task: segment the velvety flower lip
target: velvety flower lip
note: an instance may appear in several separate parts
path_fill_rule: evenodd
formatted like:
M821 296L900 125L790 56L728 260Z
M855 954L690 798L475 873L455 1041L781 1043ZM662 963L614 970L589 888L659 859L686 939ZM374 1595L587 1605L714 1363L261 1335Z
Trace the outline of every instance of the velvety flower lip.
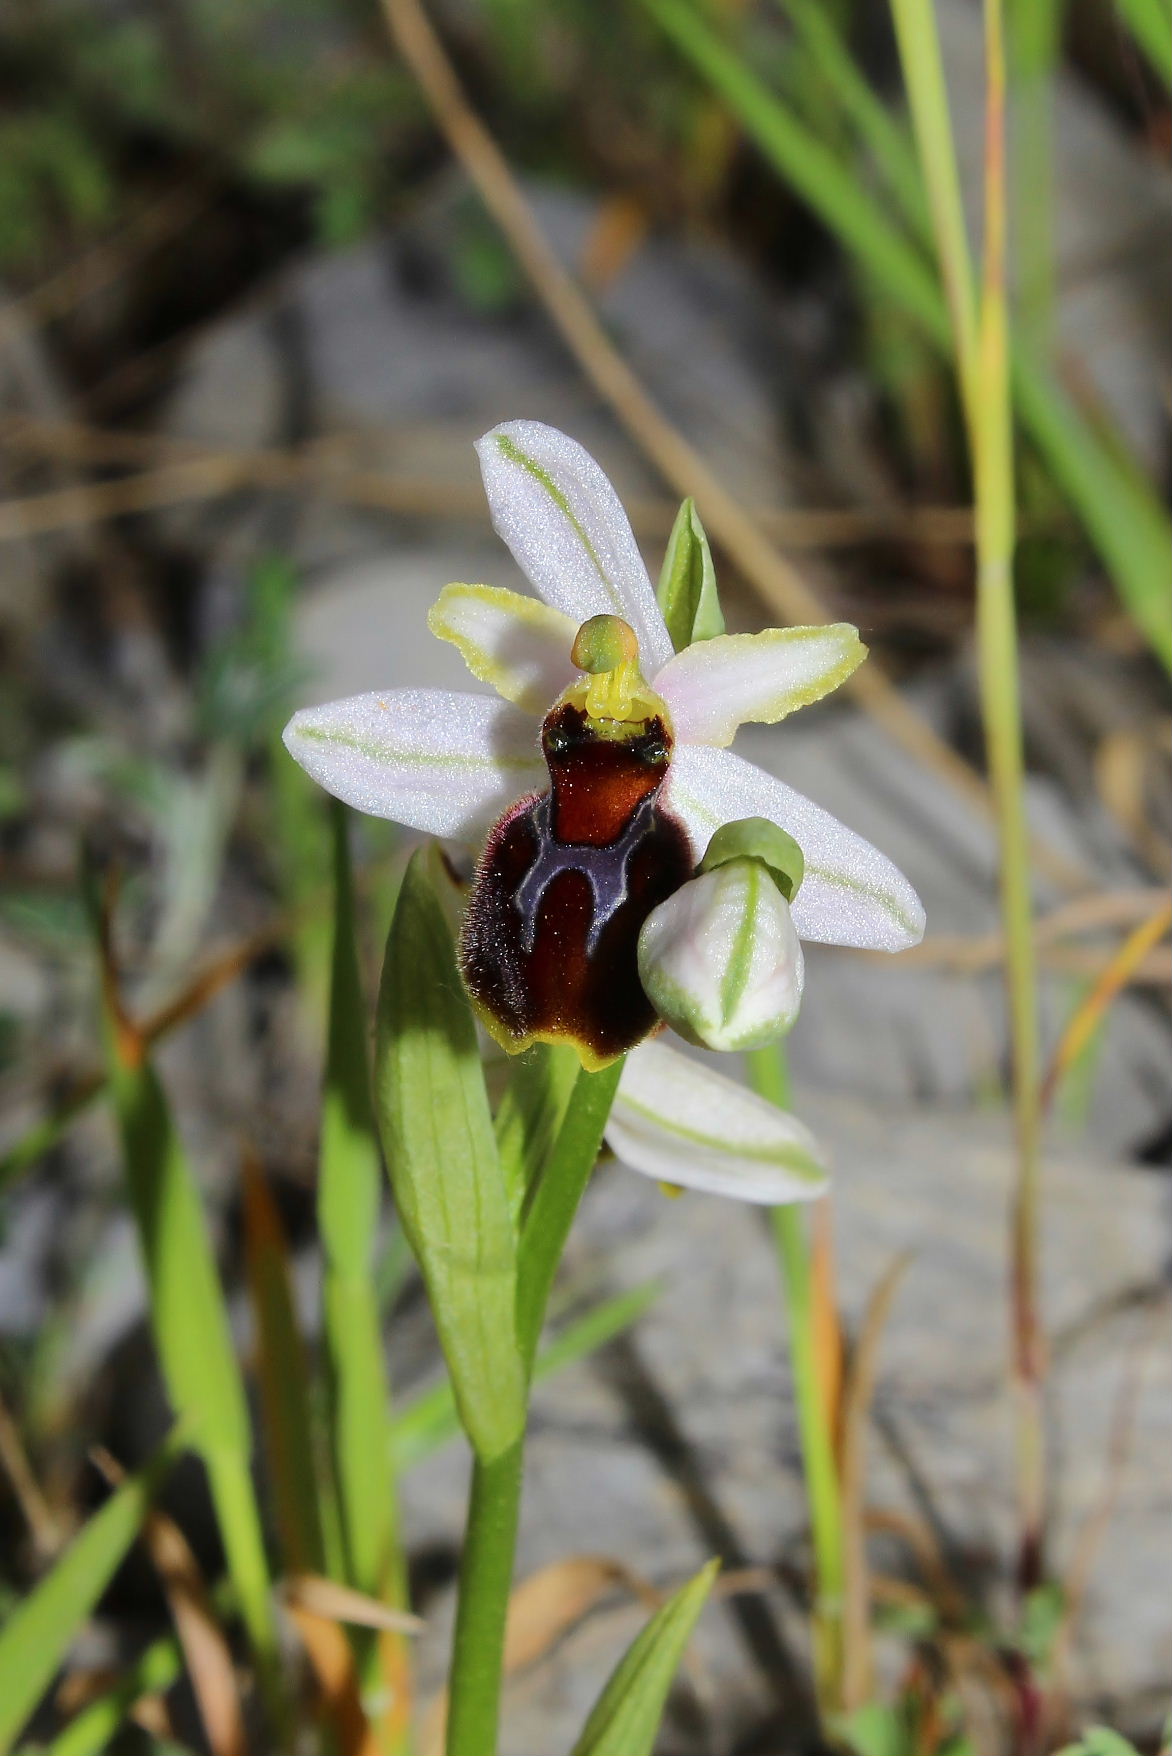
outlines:
M670 711L675 746L665 801L684 823L698 855L721 824L754 815L770 818L796 838L805 853L806 875L792 908L794 927L804 939L892 952L917 944L924 931L924 912L913 887L885 855L808 799L726 748L744 722L774 723L838 687L866 655L856 630L845 624L715 636L675 654L652 585L621 503L602 470L576 441L539 421L511 421L493 429L476 444L493 522L541 600L487 585L457 584L444 588L429 618L433 633L457 646L474 676L494 687L501 700L457 692L395 689L301 710L284 732L289 751L323 786L357 808L429 833L475 843L513 801L547 784L536 743L536 722L576 674L568 656L579 626L597 614L620 615L636 632L644 675Z

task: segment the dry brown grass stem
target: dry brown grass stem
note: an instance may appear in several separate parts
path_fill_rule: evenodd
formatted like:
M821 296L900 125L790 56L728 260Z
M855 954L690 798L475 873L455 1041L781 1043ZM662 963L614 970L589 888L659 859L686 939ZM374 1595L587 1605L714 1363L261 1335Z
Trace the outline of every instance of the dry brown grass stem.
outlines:
M61 1526L38 1481L18 1427L4 1401L0 1397L0 1469L6 1475L14 1497L27 1526L38 1556L42 1560L49 1560L59 1549L64 1538Z
M217 497L247 487L276 490L303 486L338 501L405 516L485 518L485 502L479 485L356 467L344 454L362 439L340 435L299 450L233 451L209 448L155 434L109 431L79 424L23 421L0 428L0 444L7 450L36 453L77 464L146 466L137 476L80 488L46 491L0 503L0 541L17 539L70 525L171 504ZM972 543L972 514L966 507L896 507L886 508L757 509L752 516L777 540L802 549L838 549L889 539L918 545L951 546ZM643 497L626 503L636 532L647 539L669 535L676 511L671 501Z

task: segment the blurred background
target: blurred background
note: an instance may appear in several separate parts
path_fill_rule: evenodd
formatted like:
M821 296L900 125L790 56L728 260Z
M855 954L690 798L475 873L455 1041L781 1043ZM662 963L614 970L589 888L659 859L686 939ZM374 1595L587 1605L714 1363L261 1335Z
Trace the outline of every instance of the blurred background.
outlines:
M247 1351L239 1209L241 1156L254 1155L278 1197L306 1328L318 1320L313 1208L329 851L324 805L284 756L278 734L294 706L396 683L470 686L457 655L427 636L425 612L448 580L522 583L488 525L471 442L500 419L539 417L584 442L617 484L654 576L679 498L623 405L604 398L485 209L371 0L8 0L0 17L0 1506L0 1593L15 1602L102 1491L85 1453L96 1440L134 1464L166 1422L110 1121L94 1095L97 972L76 882L82 840L119 879L116 954L129 1006L158 1038L160 1066L209 1205ZM950 755L981 771L968 471L952 368L900 262L936 277L890 17L882 0L718 0L697 50L677 0L441 0L429 15L550 249L590 296L609 346L833 618L855 622L920 728L900 739L856 698L744 735L739 747L869 837L910 874L929 910L925 945L895 961L815 947L791 1052L798 1110L833 1146L839 1299L851 1325L893 1259L910 1262L880 1352L867 1478L889 1593L884 1675L964 1698L975 1748L1002 1749L1013 1709L988 1663L1004 1613L1013 1485L1005 1361L1006 1040L993 830ZM1168 586L1128 550L1132 505L1159 508L1172 467L1168 21L1142 0L1019 0L1010 6L1013 248L1018 324L1055 394L1022 415L1018 589L1047 1045L1159 902L1172 868L1172 721L1150 604ZM611 1551L660 1584L712 1553L767 1575L713 1615L662 1747L678 1755L798 1749L805 1550L797 1452L769 1246L757 1216L700 1198L674 1202L612 1168L592 1188L569 1262L577 1294L662 1283L639 1326L539 1392L521 1569L582 1549ZM1089 1712L1151 1744L1172 1675L1172 1367L1167 1342L1172 1023L1167 942L1143 950L1054 1090L1046 1170L1045 1297L1052 1348L1054 1566L1068 1597L1036 1635L1060 1650L1072 1728ZM512 1756L566 1747L639 1612L602 1610L514 1682L508 1708ZM426 1679L440 1677L464 1487L463 1458L452 1448L403 1485ZM983 61L979 6L938 0L963 187L979 239ZM73 1659L82 1676L124 1661L165 1614L145 1562L125 1567ZM383 1284L395 1386L428 1383L437 1369L424 1303L388 1231ZM373 983L403 846L390 825L354 821L368 976ZM716 541L716 566L731 630L787 621L784 597ZM198 1477L180 1475L168 1499L213 1573L216 1544ZM168 1736L200 1749L179 1699ZM158 1722L112 1747L161 1749Z

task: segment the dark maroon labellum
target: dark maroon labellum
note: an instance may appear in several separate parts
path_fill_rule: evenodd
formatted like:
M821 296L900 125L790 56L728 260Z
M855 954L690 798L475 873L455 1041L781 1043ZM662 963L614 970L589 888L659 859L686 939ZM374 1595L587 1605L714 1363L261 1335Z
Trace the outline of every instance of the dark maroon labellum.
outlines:
M462 966L468 989L488 1029L512 1053L536 1041L572 1041L588 1067L601 1066L642 1041L658 1021L637 977L637 941L646 916L692 875L693 859L686 833L657 800L670 763L671 738L659 717L603 735L580 708L566 702L553 710L543 725L542 744L551 782L551 791L519 802L493 827L478 869L462 936Z

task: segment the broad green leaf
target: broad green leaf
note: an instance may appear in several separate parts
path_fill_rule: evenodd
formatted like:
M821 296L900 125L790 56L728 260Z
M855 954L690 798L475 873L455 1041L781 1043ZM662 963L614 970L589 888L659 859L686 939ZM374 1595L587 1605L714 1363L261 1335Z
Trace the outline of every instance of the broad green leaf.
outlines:
M696 641L702 641L724 633L725 625L719 602L714 568L708 542L693 501L689 496L681 505L670 535L658 583L657 596L675 651L680 652Z
M533 1371L533 1383L540 1382L592 1353L632 1326L657 1298L661 1287L656 1283L647 1283L606 1300L570 1323L538 1354ZM393 1450L398 1470L414 1467L447 1443L458 1432L458 1419L450 1383L446 1379L416 1396L399 1414L393 1424Z
M388 940L378 1005L376 1103L390 1177L401 1220L423 1272L462 1423L481 1460L491 1461L515 1443L524 1428L524 1380L515 1319L516 1242L506 1186L496 1147L472 1012L458 969L455 948L441 904L427 879L425 852L414 854L402 884Z
M184 1447L179 1435L173 1433L143 1471L125 1481L84 1527L58 1561L9 1618L0 1634L0 1756L11 1750L16 1737L51 1682L78 1629L89 1615L137 1536L157 1489Z
M612 1675L589 1718L571 1756L651 1756L666 1699L688 1641L719 1570L719 1561L713 1560L671 1598L640 1633Z
M332 1446L348 1558L350 1584L378 1597L389 1583L394 1515L394 1481L390 1463L390 1406L374 1268L382 1172L371 1094L366 1013L356 953L354 905L345 809L335 802L331 806L334 841L335 915L327 1058L320 1152L318 1218L324 1253L324 1324L330 1362Z

